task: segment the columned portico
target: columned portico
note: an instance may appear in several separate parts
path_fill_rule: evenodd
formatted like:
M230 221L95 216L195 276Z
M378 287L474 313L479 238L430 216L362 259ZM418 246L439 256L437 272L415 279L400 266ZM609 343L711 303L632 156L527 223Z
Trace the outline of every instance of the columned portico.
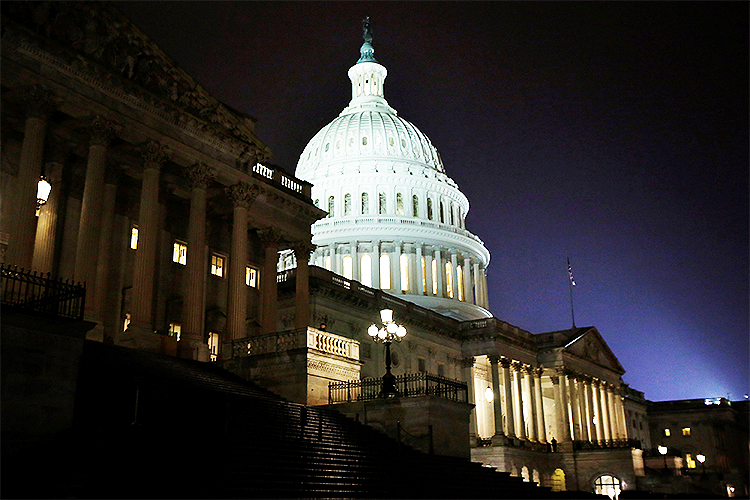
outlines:
M467 397L469 402L475 402L473 366L475 362L475 357L468 357L460 360L461 361L462 375L467 384L468 393ZM470 446L474 447L477 443L477 412L476 407L471 412L469 422L469 426ZM495 363L495 372L497 372L497 366Z
M501 358L500 363L502 367L502 371L505 399L506 435L510 438L516 437L515 431L515 427L513 393L511 383L511 361L506 358Z
M492 389L494 394L493 403L494 426L495 430L492 439L493 444L503 444L503 436L508 435L505 431L503 425L503 411L502 398L500 395L500 378L498 369L498 365L501 360L498 356L489 355L488 357L490 364L492 385Z
M570 407L572 415L573 429L572 436L573 440L581 440L581 423L578 390L575 377L570 374L566 375L569 390L570 402Z
M258 230L258 235L264 247L265 258L261 282L262 304L262 333L266 334L275 332L277 328L278 307L277 274L278 248L279 244L282 240L282 236L280 231L274 227L270 227Z
M295 328L306 328L309 324L309 304L310 300L309 287L309 259L314 247L309 241L299 241L294 243L293 249L297 263L295 298L296 309L295 314Z
M46 165L46 177L51 186L50 194L47 201L41 208L37 224L36 235L33 253L32 269L42 273L50 273L55 274L55 254L56 236L58 225L58 213L62 197L62 177L66 156L70 149L59 141L54 141L52 147L51 158Z
M541 377L543 372L543 368L537 368L532 371L535 397L535 403L537 422L537 430L539 442L543 443L547 442L546 432L545 417L543 401L543 396L541 384Z
M518 404L517 412L518 418L516 428L516 436L520 439L527 439L524 410L523 385L522 381L524 372L523 367L520 363L513 363L512 365L514 373L515 388Z

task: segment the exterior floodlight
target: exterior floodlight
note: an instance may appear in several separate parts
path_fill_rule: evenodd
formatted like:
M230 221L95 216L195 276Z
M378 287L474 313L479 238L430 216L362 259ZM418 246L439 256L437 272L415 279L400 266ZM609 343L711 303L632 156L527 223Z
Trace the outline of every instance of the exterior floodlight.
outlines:
M485 391L485 398L488 403L492 403L494 399L494 393L489 384Z
M660 445L657 447L659 453L663 456L664 462L664 468L666 472L667 466L666 455L668 450L666 446Z
M41 206L47 202L49 195L51 191L51 185L44 176L41 176L38 182L37 189L36 214L38 217Z
M699 462L703 464L705 462L706 458L702 453L699 453L696 457L696 458Z
M386 365L386 372L383 377L381 396L386 397L394 397L399 394L395 386L395 377L391 372L391 361L390 346L392 342L399 342L406 336L407 332L406 328L393 322L393 311L390 309L382 309L380 314L383 324L380 328L374 324L369 327L367 331L368 335L376 342L381 341L386 347L385 359Z

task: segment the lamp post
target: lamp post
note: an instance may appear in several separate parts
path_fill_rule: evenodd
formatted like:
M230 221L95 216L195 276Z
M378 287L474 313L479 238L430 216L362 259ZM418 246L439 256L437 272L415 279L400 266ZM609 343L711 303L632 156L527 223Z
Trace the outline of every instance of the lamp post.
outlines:
M396 324L393 320L393 311L389 309L382 309L380 313L383 325L379 328L377 325L373 324L366 330L375 342L382 342L386 348L385 358L386 368L386 372L383 377L383 381L381 395L384 397L394 397L399 394L395 386L395 377L391 372L391 359L390 346L392 342L400 342L407 333L404 326Z
M663 456L664 462L664 468L666 471L667 467L666 456L668 449L667 447L663 445L659 445L658 448L658 452Z
M36 214L38 218L40 212L41 206L47 202L51 189L51 185L44 176L41 176L38 182L37 189L37 193Z
M704 454L701 453L703 452L699 452L696 456L696 459L701 463L702 467L702 472L704 476L705 474L705 462L706 458Z
M494 393L490 386L488 385L487 389L485 391L485 398L488 403L492 403L494 399Z

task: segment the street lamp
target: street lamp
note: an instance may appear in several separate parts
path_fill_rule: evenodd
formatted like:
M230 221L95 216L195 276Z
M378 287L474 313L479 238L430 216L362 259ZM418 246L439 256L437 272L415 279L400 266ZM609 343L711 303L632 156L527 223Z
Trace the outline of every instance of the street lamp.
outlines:
M41 206L47 202L49 195L51 191L51 185L44 176L41 176L38 182L37 189L36 216L39 216Z
M485 391L485 398L488 403L492 403L494 399L494 393L490 386L488 385L487 389Z
M705 475L705 463L704 463L706 459L705 455L700 452L700 453L696 455L696 458L702 465L703 474Z
M666 456L668 449L667 447L663 445L659 445L658 448L658 452L663 456L664 462L664 468L666 471L667 467Z
M384 397L394 397L398 395L395 385L395 377L391 372L391 359L390 346L392 342L400 342L407 333L404 326L396 324L393 320L393 311L389 309L382 309L380 313L383 325L379 328L377 325L373 324L368 328L367 332L375 342L382 342L386 347L385 361L386 365L386 372L383 378L382 390L381 395Z

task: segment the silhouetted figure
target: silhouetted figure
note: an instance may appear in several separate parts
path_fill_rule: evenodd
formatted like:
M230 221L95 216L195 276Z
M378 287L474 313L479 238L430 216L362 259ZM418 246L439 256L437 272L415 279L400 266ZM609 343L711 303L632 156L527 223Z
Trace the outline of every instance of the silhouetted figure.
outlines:
M557 442L555 438L553 437L551 441L552 452L557 452Z

